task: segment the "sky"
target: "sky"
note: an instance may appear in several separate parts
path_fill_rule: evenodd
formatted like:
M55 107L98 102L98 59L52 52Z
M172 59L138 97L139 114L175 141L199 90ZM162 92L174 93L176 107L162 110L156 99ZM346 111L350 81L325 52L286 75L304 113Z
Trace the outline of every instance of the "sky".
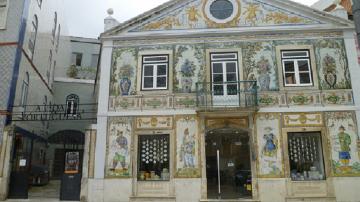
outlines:
M69 35L74 36L97 38L103 30L103 21L106 16L107 18L107 8L113 8L114 12L113 17L117 19L119 22L123 22L138 15L151 9L169 0L64 0L65 4L67 21L69 31ZM318 0L292 0L306 5L311 5Z

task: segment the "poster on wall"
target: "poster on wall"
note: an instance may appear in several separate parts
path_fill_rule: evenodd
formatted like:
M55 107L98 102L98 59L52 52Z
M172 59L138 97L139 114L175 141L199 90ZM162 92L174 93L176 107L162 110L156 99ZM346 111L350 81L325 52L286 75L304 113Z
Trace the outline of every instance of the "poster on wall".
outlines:
M131 160L130 156L131 140L131 131L132 133L131 119L123 118L112 118L109 120L108 133L107 143L106 170L106 177L115 177L124 178L131 177Z
M258 172L260 177L281 177L283 174L283 168L281 148L281 142L280 119L280 114L266 113L264 114L258 114L256 119L257 133L257 144L258 150L257 148L258 156Z
M331 148L332 164L332 171L335 176L360 176L360 155L358 147L359 137L357 133L357 130L355 114L354 112L328 112L327 115L327 127L329 131L329 135Z
M80 156L79 152L66 152L65 163L65 171L63 171L67 174L74 174L79 173L80 157Z
M199 140L198 129L198 122L195 116L180 116L176 118L176 149L177 147L176 156L176 177L183 178L196 178L201 177L200 164Z

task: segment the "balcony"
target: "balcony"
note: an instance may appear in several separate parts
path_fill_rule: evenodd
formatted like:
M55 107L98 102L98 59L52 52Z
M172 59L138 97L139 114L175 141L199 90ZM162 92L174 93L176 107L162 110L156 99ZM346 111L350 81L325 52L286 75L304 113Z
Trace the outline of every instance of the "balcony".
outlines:
M235 108L239 108L247 110L256 110L258 105L257 94L257 81L237 81L235 82L219 82L215 83L207 82L201 82L196 84L197 95L196 98L197 107L201 110L212 110L228 108L232 109Z

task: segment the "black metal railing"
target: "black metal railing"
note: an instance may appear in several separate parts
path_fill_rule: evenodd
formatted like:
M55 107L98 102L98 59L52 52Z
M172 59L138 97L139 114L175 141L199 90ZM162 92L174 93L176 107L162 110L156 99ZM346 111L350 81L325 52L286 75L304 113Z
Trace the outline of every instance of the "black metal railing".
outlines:
M197 107L202 108L230 107L239 107L243 108L256 107L258 106L257 95L257 81L237 81L235 82L218 82L214 83L208 82L200 82L196 84L197 96Z

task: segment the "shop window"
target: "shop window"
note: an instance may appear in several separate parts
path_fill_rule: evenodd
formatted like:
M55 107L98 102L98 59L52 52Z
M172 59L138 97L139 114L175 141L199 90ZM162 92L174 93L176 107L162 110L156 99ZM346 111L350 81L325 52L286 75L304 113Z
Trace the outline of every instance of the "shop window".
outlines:
M299 133L288 133L288 147L289 153L290 171L292 180L297 181L325 180L324 158L323 158L321 134L320 132L307 132L303 133L301 132Z
M169 56L167 55L159 55L157 56L143 56L142 65L142 90L164 90L168 89L168 76Z
M32 29L30 35L29 41L28 44L28 48L30 52L31 56L31 58L33 58L35 47L37 35L38 27L38 19L37 15L34 15L32 23Z
M78 116L79 112L79 97L77 95L73 94L69 95L68 95L66 99L66 115L69 116Z
M283 71L284 84L286 87L295 86L313 86L313 79L311 66L310 59L310 55L309 50L292 50L290 51L281 51L281 55Z
M169 168L170 155L169 150L169 134L165 134L161 135L139 135L138 152L138 180L142 181L147 180L147 181L158 180L167 181L170 179Z
M82 53L74 53L76 52L72 53L72 64L73 64L77 66L81 66L82 64Z

